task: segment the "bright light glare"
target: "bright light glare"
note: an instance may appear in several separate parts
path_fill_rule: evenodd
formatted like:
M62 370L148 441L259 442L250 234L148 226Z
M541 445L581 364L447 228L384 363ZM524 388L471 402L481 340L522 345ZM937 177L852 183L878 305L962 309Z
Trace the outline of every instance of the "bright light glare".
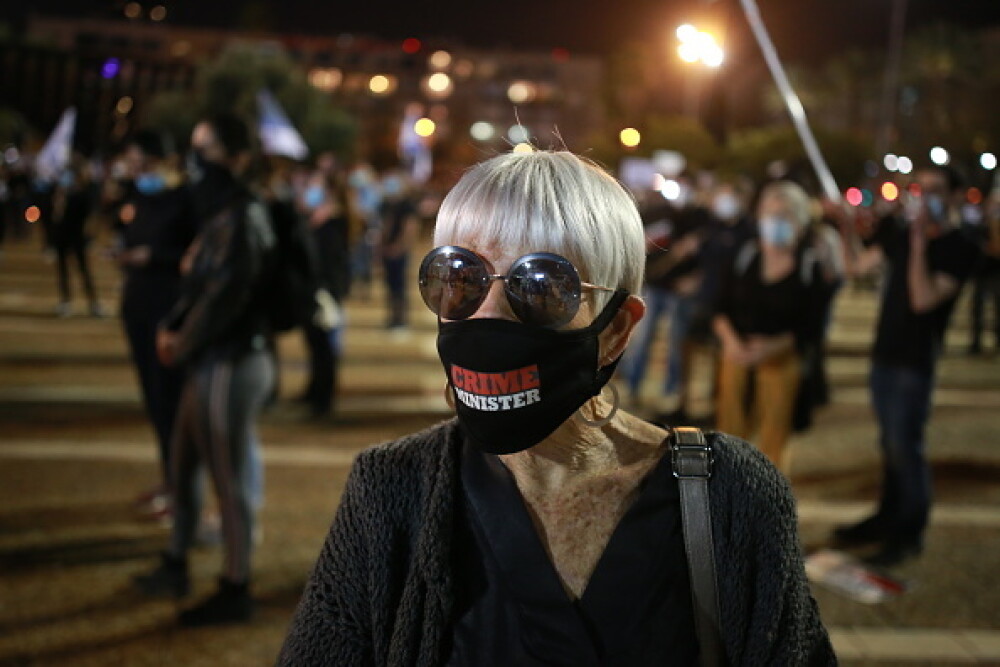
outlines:
M860 189L856 187L850 187L845 194L845 198L850 205L854 206L858 206L862 203L863 197Z
M672 180L665 180L660 189L662 196L667 199L672 201L678 199L681 193L681 189L680 185L677 181L670 179Z
M940 166L947 165L950 161L950 156L947 150L939 146L935 146L930 151L929 155L933 163Z
M620 133L620 141L625 147L632 148L638 146L641 140L641 136L638 130L632 127L623 129Z
M987 170L992 170L996 168L998 163L997 158L993 153L987 152L981 155L980 159L980 163L983 168Z
M881 185L881 194L884 199L891 202L896 200L899 195L899 188L895 183L888 181Z
M885 167L888 171L893 172L898 171L899 167L899 158L894 154L887 154L884 158L883 163Z
M372 93L377 94L382 94L387 92L390 86L390 82L387 76L383 75L374 75L369 82L369 88Z
M484 121L476 121L470 128L470 135L475 139L479 141L488 141L494 138L495 134L495 128L491 123Z
M724 52L721 47L715 44L712 44L705 49L702 55L702 60L706 66L714 68L721 66L724 60Z
M898 171L903 174L908 174L912 172L913 168L913 164L911 159L905 156L900 156L898 159Z
M512 152L517 153L530 153L534 152L534 148L530 144L521 142L517 144L513 147Z
M40 207L33 205L26 208L24 214L25 220L29 223L37 223L41 216Z
M446 91L451 85L451 79L446 73L439 72L430 76L428 80L428 86L432 91L440 93Z
M425 117L417 120L414 125L414 132L419 136L424 137L428 137L434 134L436 127L436 125L433 120Z
M684 61L688 63L693 63L698 61L700 55L696 46L690 42L686 42L678 45L678 56Z
M511 102L517 104L525 103L531 101L535 95L535 89L534 85L523 81L514 81L508 88L507 95Z
M682 42L687 42L692 40L698 33L697 29L692 24L683 24L676 29L676 37Z

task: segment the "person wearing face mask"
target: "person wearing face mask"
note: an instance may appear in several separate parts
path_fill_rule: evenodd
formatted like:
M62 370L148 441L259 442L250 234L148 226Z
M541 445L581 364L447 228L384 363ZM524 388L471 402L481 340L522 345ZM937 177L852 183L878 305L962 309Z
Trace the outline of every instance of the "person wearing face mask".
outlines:
M715 457L710 481L714 547L694 548L691 561L714 564L725 624L698 626L720 630L720 661L702 655L685 552L674 431L619 410L616 391L604 391L645 308L640 296L646 243L640 218L630 194L598 166L566 151L501 154L470 169L442 201L434 234L435 248L423 259L418 274L421 296L439 321L437 343L448 400L456 407L456 418L360 454L353 465L328 537L302 596L278 660L279 665L590 665L731 664L833 665L836 661L804 576L790 489L780 473L749 444L719 433L706 435Z
M387 293L388 316L386 326L390 331L405 332L408 322L407 314L406 281L410 252L417 239L420 228L416 205L411 195L408 178L402 171L394 170L385 174L381 182L382 200L379 211L381 233L379 247Z
M124 158L134 176L134 190L127 201L134 212L130 223L122 228L120 249L115 257L124 277L121 306L122 323L139 379L145 407L156 434L160 465L160 479L155 487L138 498L137 505L141 511L155 518L167 518L170 513L170 445L184 376L179 368L163 366L156 355L156 333L158 325L170 311L179 296L181 282L180 261L195 237L197 224L190 193L177 169L171 167L166 139L156 131L144 130L137 133L126 148Z
M204 465L211 477L222 522L224 560L217 593L179 614L180 625L195 626L248 621L254 607L249 588L255 498L256 418L272 389L275 370L269 347L270 324L267 295L275 280L276 240L266 205L253 196L241 178L252 162L250 131L245 123L234 115L220 114L197 123L191 137L191 180L196 211L203 223L182 264L185 275L178 299L157 332L157 353L162 364L184 368L185 381L174 429L171 456L171 478L174 514L170 545L157 568L135 578L135 584L144 594L182 596L190 592L187 555L194 542L201 504L200 470Z
M936 166L918 170L913 178L921 194L907 202L901 214L880 219L867 247L863 247L851 225L842 224L847 272L855 277L885 267L884 284L872 354L870 381L872 403L879 428L879 443L883 460L881 494L876 512L858 523L837 528L831 538L841 547L877 547L868 560L877 565L892 566L921 553L931 505L931 475L926 453L925 427L930 416L936 364L944 348L944 335L961 288L978 261L978 248L958 229L962 184L959 174L949 167Z
M719 429L743 437L749 437L756 427L756 443L774 464L787 472L786 446L792 430L792 418L800 377L802 354L807 342L815 339L821 329L824 300L818 264L802 241L810 222L810 201L804 189L789 181L777 181L762 189L756 211L758 236L741 247L720 287L712 328L721 344L716 423ZM746 405L751 380L754 384L753 399L749 412Z

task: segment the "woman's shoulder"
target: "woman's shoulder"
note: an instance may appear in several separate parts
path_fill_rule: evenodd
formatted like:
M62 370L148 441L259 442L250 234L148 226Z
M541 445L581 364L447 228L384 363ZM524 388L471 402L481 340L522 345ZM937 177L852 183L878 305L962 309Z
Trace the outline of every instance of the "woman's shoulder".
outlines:
M423 474L428 466L435 466L441 462L442 457L449 458L458 449L451 446L459 435L457 421L453 418L390 441L386 441L372 446L359 453L354 464L355 468L371 473L383 472L398 474Z
M738 499L748 507L752 506L762 511L794 513L794 501L788 480L760 450L747 441L722 432L711 431L706 433L706 437L713 450L713 492L716 488L727 495Z

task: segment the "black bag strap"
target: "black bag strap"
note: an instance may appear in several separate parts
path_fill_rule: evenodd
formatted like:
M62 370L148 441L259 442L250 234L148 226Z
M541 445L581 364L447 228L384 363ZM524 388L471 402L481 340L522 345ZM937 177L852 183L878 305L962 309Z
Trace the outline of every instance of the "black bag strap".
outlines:
M700 429L689 427L673 428L672 459L673 474L679 481L683 534L689 570L696 630L700 649L700 662L703 667L717 667L725 664L724 653L720 630L720 616L708 484L712 471L713 460L712 449Z

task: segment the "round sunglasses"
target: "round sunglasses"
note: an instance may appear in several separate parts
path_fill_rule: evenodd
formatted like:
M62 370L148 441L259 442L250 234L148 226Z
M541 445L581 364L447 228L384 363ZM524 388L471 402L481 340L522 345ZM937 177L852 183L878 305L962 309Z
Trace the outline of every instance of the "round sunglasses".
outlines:
M509 305L515 316L523 323L542 327L557 328L571 321L579 309L583 289L615 292L613 288L603 287L583 282L573 264L561 255L543 252L524 255L513 262L506 275L497 274L488 260L471 250L458 246L448 245L435 248L423 259L419 271L419 285L421 296L429 309L443 319L463 320L473 315L483 305L493 281L502 280Z

